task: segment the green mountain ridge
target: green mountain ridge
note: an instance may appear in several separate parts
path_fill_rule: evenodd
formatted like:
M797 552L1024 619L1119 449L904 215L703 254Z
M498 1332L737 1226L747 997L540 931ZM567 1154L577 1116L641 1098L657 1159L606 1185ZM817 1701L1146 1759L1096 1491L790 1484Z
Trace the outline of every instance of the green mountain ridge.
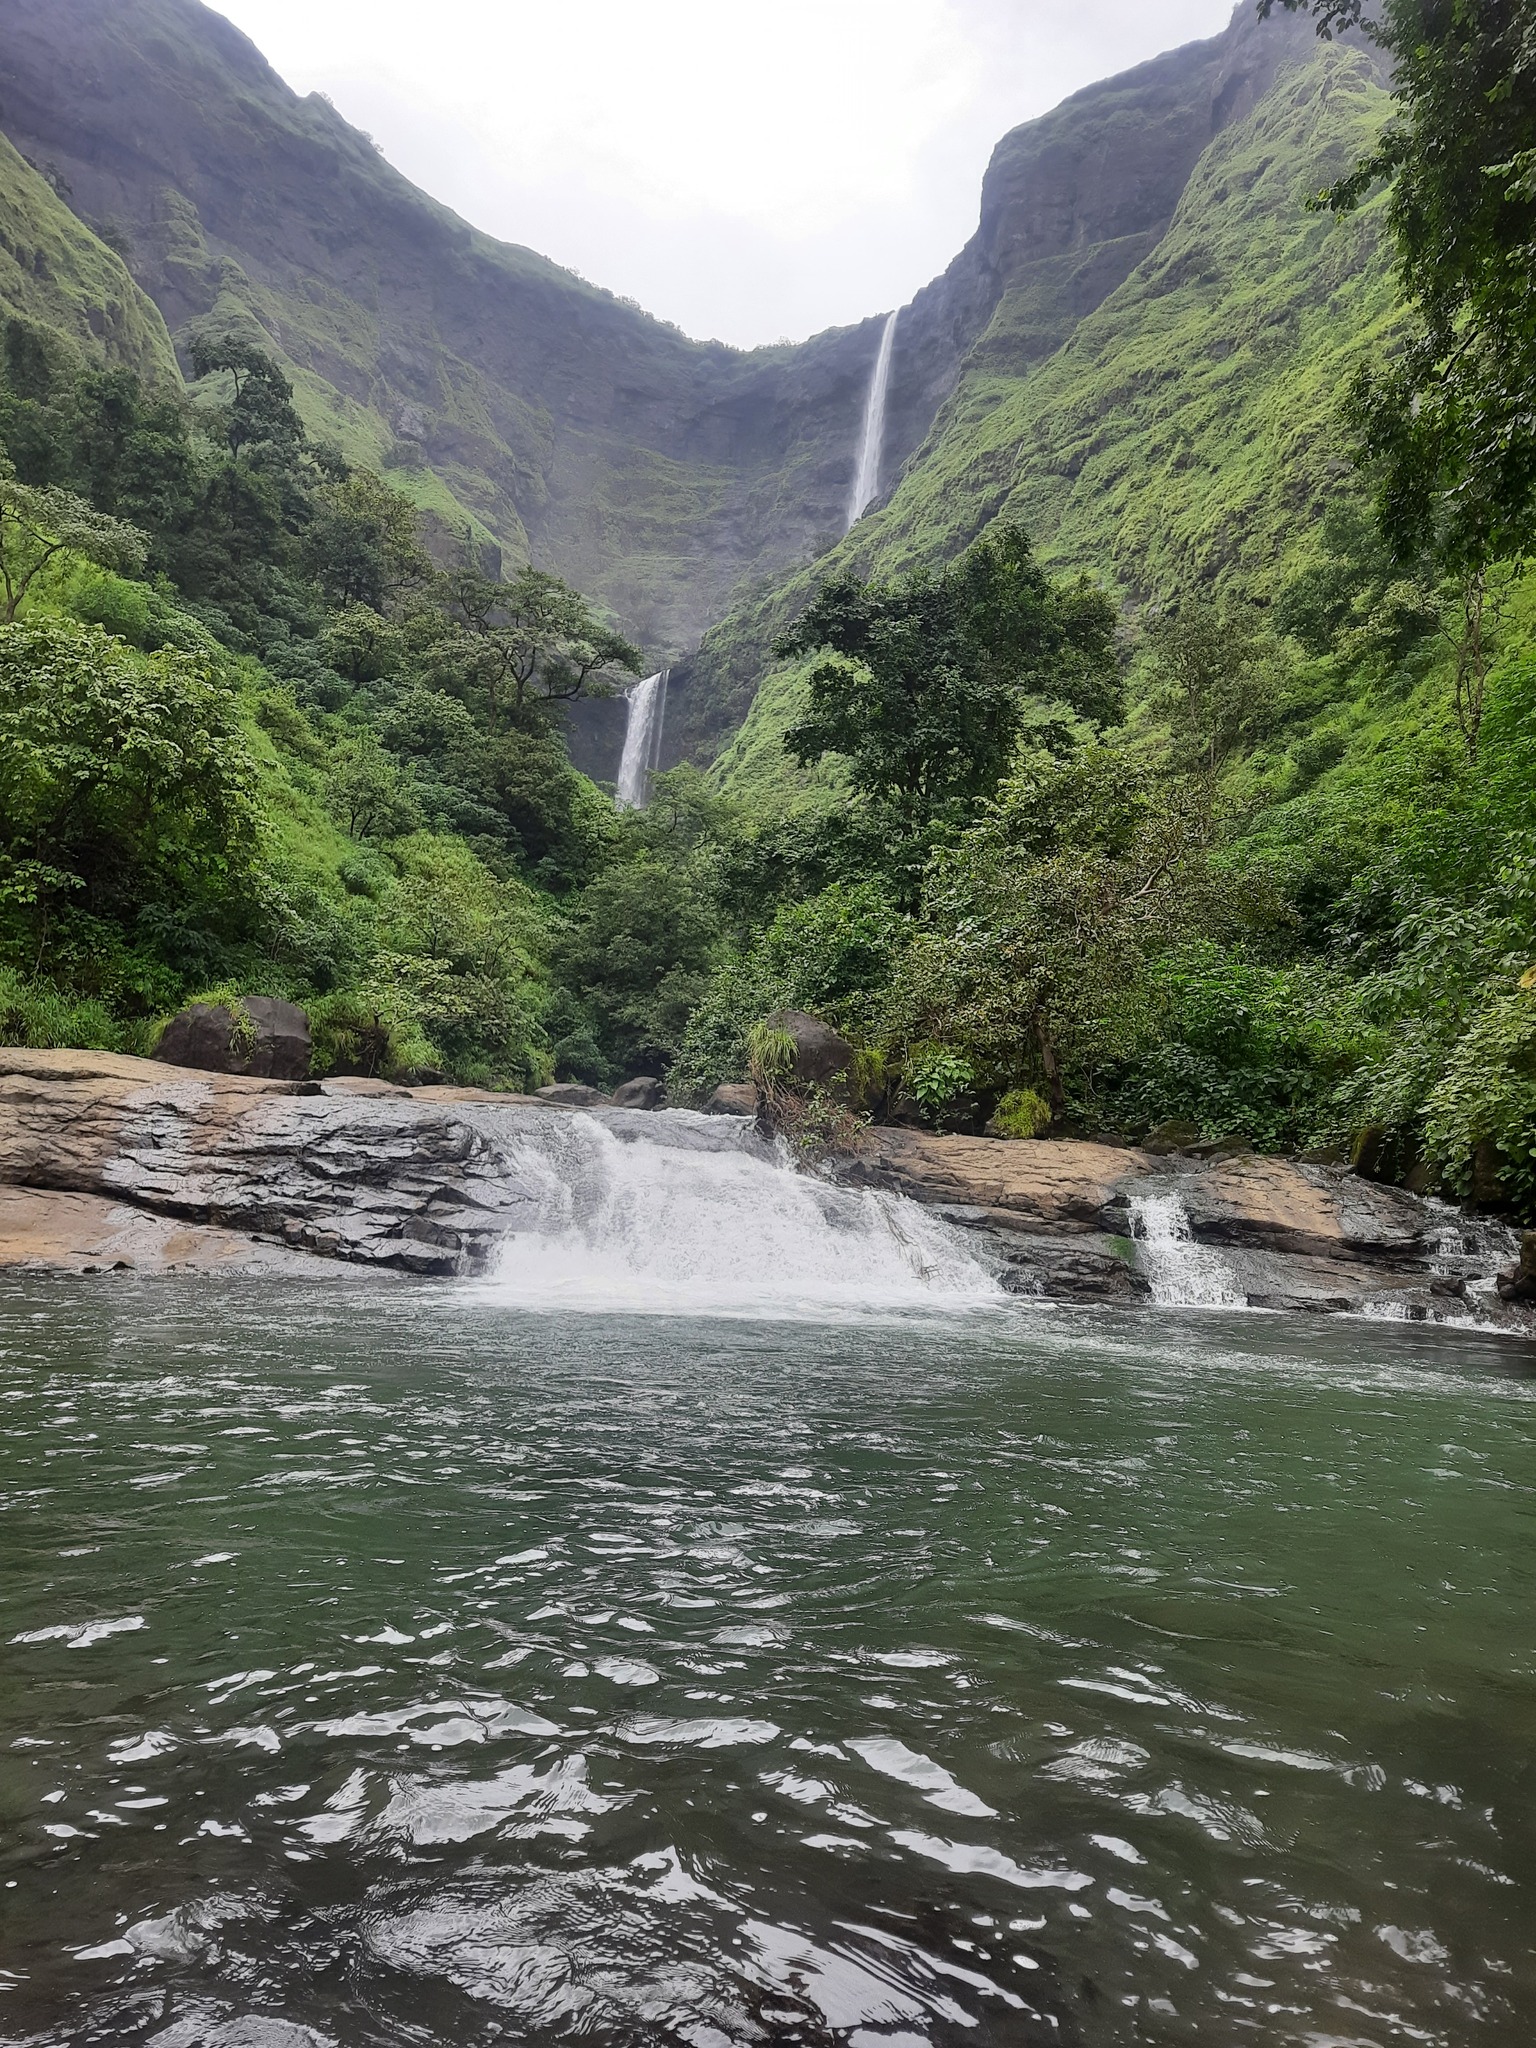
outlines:
M242 33L196 0L0 0L0 125L34 161L51 164L77 215L127 251L129 266L183 348L194 332L233 327L273 349L292 378L306 423L355 461L381 469L425 511L565 576L600 599L654 660L678 660L751 589L821 556L840 531L881 315L793 346L743 352L693 340L528 250L494 242L412 187L321 97L292 94ZM1001 140L984 181L977 234L901 314L887 419L886 468L893 475L921 445L959 382L997 352L1005 308L1009 361L1035 360L1060 345L1163 235L1209 137L1249 110L1290 55L1310 48L1310 28L1288 17L1262 27L1241 9L1227 31L1082 92ZM691 696L681 673L671 752L708 753L723 735L716 708Z
M0 311L63 334L87 354L135 373L150 387L179 385L181 379L170 337L158 308L138 287L122 259L77 218L45 177L0 134Z
M796 713L792 674L775 673L758 693L772 640L824 576L849 567L884 576L950 559L997 518L1022 523L1052 570L1089 572L1133 607L1191 585L1232 580L1262 598L1313 548L1322 507L1347 466L1336 409L1344 381L1364 352L1381 348L1399 314L1376 204L1343 218L1307 212L1306 198L1354 162L1380 130L1390 102L1371 58L1356 50L1324 44L1286 71L1252 113L1213 139L1192 172L1167 233L1053 353L1033 353L1035 298L1030 288L1004 294L928 437L883 502L821 560L769 590L708 634L688 676L694 729L726 735L746 721L722 765L733 788L753 783L749 762L781 781L777 736Z

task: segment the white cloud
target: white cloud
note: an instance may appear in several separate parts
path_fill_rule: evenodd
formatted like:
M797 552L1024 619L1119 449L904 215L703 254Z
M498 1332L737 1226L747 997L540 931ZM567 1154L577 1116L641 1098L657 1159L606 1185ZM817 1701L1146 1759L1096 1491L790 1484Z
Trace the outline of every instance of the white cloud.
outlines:
M358 0L221 0L222 10L251 36L297 91L323 90L411 178L488 232L532 246L695 332L747 344L854 320L901 302L945 264L974 230L981 175L998 136L1083 85L1225 24L1230 0L773 0L560 0Z

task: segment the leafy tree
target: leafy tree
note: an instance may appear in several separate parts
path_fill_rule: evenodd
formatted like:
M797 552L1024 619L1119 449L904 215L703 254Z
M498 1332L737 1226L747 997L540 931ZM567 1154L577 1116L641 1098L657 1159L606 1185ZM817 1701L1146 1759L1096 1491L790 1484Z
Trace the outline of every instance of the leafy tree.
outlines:
M989 533L940 576L917 574L883 587L846 575L824 585L795 627L777 646L779 656L820 655L809 675L809 710L785 737L786 748L806 765L834 753L847 757L854 786L915 833L944 813L957 817L995 789L1014 750L1030 704L1063 706L1077 717L1105 723L1117 715L1119 695L1114 609L1088 585L1054 586L1037 566L1023 531L1007 525Z
M638 674L641 652L599 620L587 600L556 576L529 566L519 569L506 583L487 577L477 568L465 566L449 575L444 593L453 630L438 642L429 655L429 678L465 692L482 710L492 730L533 706L613 693L617 674Z
M1262 735L1274 713L1278 692L1278 650L1252 609L1195 594L1157 619L1146 635L1158 684L1151 701L1171 719L1183 766L1214 778L1240 750Z
M371 728L364 728L336 746L326 776L326 796L331 811L352 838L364 841L393 839L420 828L422 811L410 781Z
M11 466L0 449L0 626L10 626L38 577L61 557L73 553L110 569L135 572L143 569L146 552L144 539L128 525L100 513L72 493L54 486L41 489L18 482Z
M302 542L302 560L329 604L344 612L364 607L376 614L390 612L409 595L424 591L432 576L431 564L419 542L414 507L372 471L352 469L323 481L314 492L311 514Z
M1387 210L1397 246L1400 281L1415 319L1397 360L1361 371L1350 407L1377 477L1377 503L1385 534L1404 561L1431 547L1450 569L1465 572L1529 546L1536 516L1536 297L1530 286L1536 239L1536 41L1528 0L1385 0L1368 16L1364 0L1279 0L1287 8L1313 11L1322 35L1357 28L1373 38L1391 58L1399 112L1372 153L1318 201L1337 212L1351 210L1383 179L1391 184ZM1260 14L1269 14L1277 0L1259 0Z
M255 892L257 829L254 770L230 693L206 664L168 648L150 656L136 653L97 630L37 616L0 630L0 899L28 917L36 958L41 956L60 905L129 923L152 901L202 906L205 914L243 916Z
M1042 751L1028 755L956 848L937 857L925 891L918 930L895 973L882 1024L889 1051L902 1063L931 1068L939 1051L964 1064L973 1083L994 1094L1024 1085L1039 1087L1059 1118L1071 1093L1091 1093L1101 1072L1131 1057L1153 1034L1152 961L1193 936L1223 937L1275 924L1283 913L1262 877L1245 878L1222 867L1214 857L1224 835L1222 815L1201 783L1162 783L1118 749L1093 745L1061 763Z
M305 443L305 430L292 402L293 388L271 356L257 345L237 335L228 333L217 337L203 333L193 339L189 352L192 369L199 379L220 373L227 374L234 395L221 409L220 426L231 455L237 461L243 449L267 443L281 449L298 449Z
M574 903L570 924L552 948L552 963L561 981L577 998L578 1014L567 1018L567 1036L593 1050L601 1064L594 1078L607 1079L620 1071L656 1071L670 1065L690 1016L705 988L720 940L720 917L702 876L692 865L665 863L649 854L599 873ZM571 1071L573 1045L556 1049L563 1066Z

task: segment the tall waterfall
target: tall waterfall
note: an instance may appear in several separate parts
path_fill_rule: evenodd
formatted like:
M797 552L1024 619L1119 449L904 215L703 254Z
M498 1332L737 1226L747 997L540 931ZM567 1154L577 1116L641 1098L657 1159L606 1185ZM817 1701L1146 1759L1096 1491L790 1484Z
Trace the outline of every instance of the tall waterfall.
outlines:
M668 673L664 670L635 684L627 694L628 714L622 755L616 785L616 802L620 808L633 809L643 808L648 800L650 778L659 757Z
M888 387L895 335L899 313L899 308L889 315L884 328L871 380L863 424L857 471L848 510L848 527L852 527L879 493Z
M484 1288L484 1299L509 1306L601 1312L698 1314L801 1319L1000 1304L1005 1298L963 1231L902 1196L836 1187L789 1168L764 1141L735 1121L680 1112L551 1113L545 1127L518 1138L506 1156L522 1198L518 1222Z

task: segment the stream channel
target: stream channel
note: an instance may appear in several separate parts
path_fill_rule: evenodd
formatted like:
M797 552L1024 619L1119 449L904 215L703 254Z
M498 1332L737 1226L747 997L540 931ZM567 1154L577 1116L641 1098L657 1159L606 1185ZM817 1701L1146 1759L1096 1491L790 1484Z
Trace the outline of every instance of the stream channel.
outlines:
M1453 1330L1206 1310L1072 1310L956 1290L889 1312L838 1301L782 1315L620 1312L569 1271L533 1305L494 1284L11 1278L1 1291L0 2041L231 2048L487 2043L1220 2044L1527 2046L1536 2033L1536 1384L1531 1350Z

